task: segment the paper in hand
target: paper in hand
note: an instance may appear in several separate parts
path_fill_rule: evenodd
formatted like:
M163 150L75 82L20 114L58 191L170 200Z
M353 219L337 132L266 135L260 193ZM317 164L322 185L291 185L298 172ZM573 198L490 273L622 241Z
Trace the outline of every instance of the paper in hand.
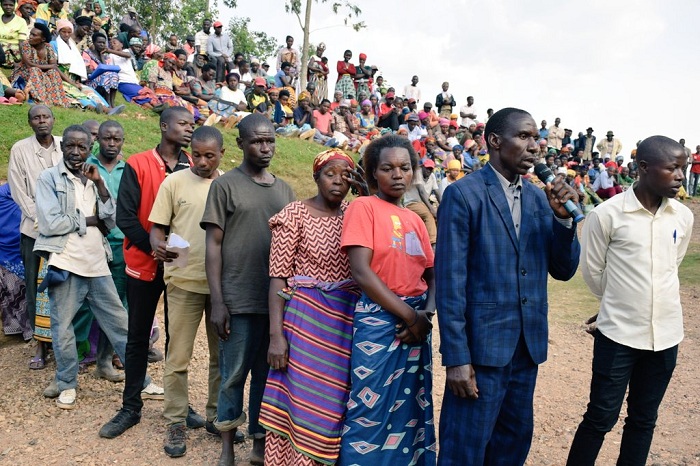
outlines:
M165 250L178 253L178 257L169 262L164 263L166 267L170 267L174 266L181 267L186 267L188 262L188 257L190 245L188 241L176 234L173 233L169 235L168 243Z

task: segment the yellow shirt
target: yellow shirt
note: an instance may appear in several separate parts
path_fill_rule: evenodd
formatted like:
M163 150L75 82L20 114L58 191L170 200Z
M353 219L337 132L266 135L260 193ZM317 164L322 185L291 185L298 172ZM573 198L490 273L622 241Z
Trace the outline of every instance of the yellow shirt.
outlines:
M26 40L28 33L27 24L23 18L17 15L15 15L13 19L6 24L0 21L0 44L18 45L20 41Z
M205 232L200 225L204 212L209 189L213 180L202 178L194 174L190 169L175 172L167 177L160 187L150 214L149 221L170 227L170 234L175 233L190 243L187 266L183 267L165 265L164 274L165 281L187 291L203 294L210 294L205 269Z
M49 3L45 3L38 6L36 11L35 18L36 22L46 24L49 28L52 34L56 32L56 22L60 19L68 19L68 15L67 10L63 9L57 14L52 11L49 7Z
M581 237L581 272L592 293L601 300L597 324L598 330L610 339L620 344L640 350L661 351L677 344L683 339L683 319L679 289L678 268L686 252L692 236L693 214L687 207L673 199L664 199L655 214L644 208L637 198L634 189L631 188L599 205L586 216Z

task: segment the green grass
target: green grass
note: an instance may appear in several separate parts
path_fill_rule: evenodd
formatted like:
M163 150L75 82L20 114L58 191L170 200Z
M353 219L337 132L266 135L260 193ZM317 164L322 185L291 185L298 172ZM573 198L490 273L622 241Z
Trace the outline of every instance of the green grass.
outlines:
M581 323L598 311L599 302L592 294L585 283L579 270L573 278L567 282L557 281L550 278L548 283L549 303L549 315L551 320L564 323ZM679 268L679 272L681 287L687 288L700 286L700 243L695 242L690 244L684 260Z
M550 278L548 284L549 308L549 316L551 320L560 322L577 323L582 323L589 317L598 312L599 302L591 293L584 281L579 270L572 279L566 282L558 281Z
M700 285L700 243L691 243L684 258L684 259L679 268L679 273L681 286L696 286Z
M156 146L161 138L158 123L158 115L132 104L127 104L127 109L120 115L109 117L74 109L53 108L55 122L53 134L60 135L65 128L74 124L82 124L85 120L92 119L102 121L113 119L119 122L125 129L125 141L123 149L125 156L147 150ZM311 170L313 159L323 148L319 145L297 139L277 138L276 152L270 171L290 184L299 198L306 198L316 193L316 187L313 181ZM20 106L0 106L0 171L0 180L6 180L10 149L16 141L31 136L32 132L27 122L28 105ZM222 170L229 170L241 163L242 153L236 144L237 130L224 130L225 155L221 165Z

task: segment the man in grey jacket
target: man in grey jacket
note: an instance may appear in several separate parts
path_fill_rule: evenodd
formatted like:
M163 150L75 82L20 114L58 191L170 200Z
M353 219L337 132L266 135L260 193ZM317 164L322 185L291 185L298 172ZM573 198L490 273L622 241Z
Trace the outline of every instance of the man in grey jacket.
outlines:
M36 211L39 235L34 246L34 251L48 260L49 271L44 280L48 286L51 311L51 333L56 363L56 382L60 393L56 404L63 409L75 408L78 367L78 357L72 320L85 300L89 301L92 312L123 362L127 333L127 314L121 303L108 266L112 251L105 237L115 225L116 204L96 166L85 162L89 154L91 135L83 126L72 125L64 131L61 143L63 158L58 164L43 171L37 180L36 193Z

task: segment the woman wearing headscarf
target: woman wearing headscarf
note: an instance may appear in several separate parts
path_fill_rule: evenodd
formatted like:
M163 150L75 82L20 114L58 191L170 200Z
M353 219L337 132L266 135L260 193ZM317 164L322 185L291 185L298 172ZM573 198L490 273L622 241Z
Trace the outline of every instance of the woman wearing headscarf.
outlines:
M344 60L337 62L338 79L335 88L335 92L339 92L342 94L342 98L354 98L356 94L354 83L354 77L356 73L356 67L349 61L352 57L352 53L349 49L344 52Z
M14 67L15 63L21 61L20 43L26 40L28 35L28 30L27 25L22 17L15 14L14 0L2 0L0 4L2 8L2 15L0 19L0 44L5 54L5 67L10 68Z
M184 107L192 113L196 122L202 119L201 115L197 107L176 95L174 91L174 79L176 57L173 53L169 52L164 54L162 60L157 62L157 64L149 69L148 75L141 75L148 81L148 87L153 91L158 102L152 102L154 107L158 107L159 105ZM155 52L152 56L156 56Z
M72 37L77 47L81 54L91 46L93 45L90 37L90 32L92 29L92 21L90 17L80 16L74 19L74 30Z
M116 36L117 32L111 19L106 13L106 8L104 0L95 0L93 6L93 10L94 14L93 19L93 24L97 30L97 28L101 29L106 34L110 37Z
M143 54L146 59L142 67L141 72L141 82L143 86L147 86L149 77L151 75L153 68L158 66L158 64L162 61L164 52L162 51L161 47L151 43L145 49Z
M318 191L315 196L305 200L292 202L269 220L272 237L270 253L270 284L269 303L271 339L268 354L270 369L261 407L260 423L268 430L265 447L265 463L280 466L312 466L335 463L338 457L345 410L349 392L350 358L352 339L352 318L359 291L351 278L350 265L345 255L340 253L340 241L344 214L348 204L344 201L351 184L362 187L354 180L359 178L353 159L340 150L333 149L317 154L313 164L313 175Z
M63 89L61 76L58 70L57 59L55 51L49 44L51 40L51 33L46 25L37 23L30 31L28 39L20 44L22 58L10 77L13 87L23 89L35 103L40 103L52 106L69 107L70 102Z
M32 28L35 22L34 14L35 15L38 4L35 0L18 0L17 5L16 14L22 17L27 25L28 31Z
M361 92L365 94L365 98L370 95L369 85L369 81L372 76L372 71L371 67L366 64L367 55L363 53L359 53L359 64L355 67L356 71L354 79L355 84L356 88L356 94L359 98Z
M317 47L315 55L311 55L307 66L308 70L307 77L309 82L313 82L316 86L314 94L315 99L314 101L318 102L328 98L328 84L327 79L329 72L329 68L323 61L323 54L326 49L325 43L321 42Z
M108 102L93 89L81 83L87 79L87 70L82 55L72 37L74 26L70 21L61 19L57 21L58 36L51 43L57 55L58 69L63 81L63 87L67 96L79 103L81 107L97 111L101 113L109 107Z

